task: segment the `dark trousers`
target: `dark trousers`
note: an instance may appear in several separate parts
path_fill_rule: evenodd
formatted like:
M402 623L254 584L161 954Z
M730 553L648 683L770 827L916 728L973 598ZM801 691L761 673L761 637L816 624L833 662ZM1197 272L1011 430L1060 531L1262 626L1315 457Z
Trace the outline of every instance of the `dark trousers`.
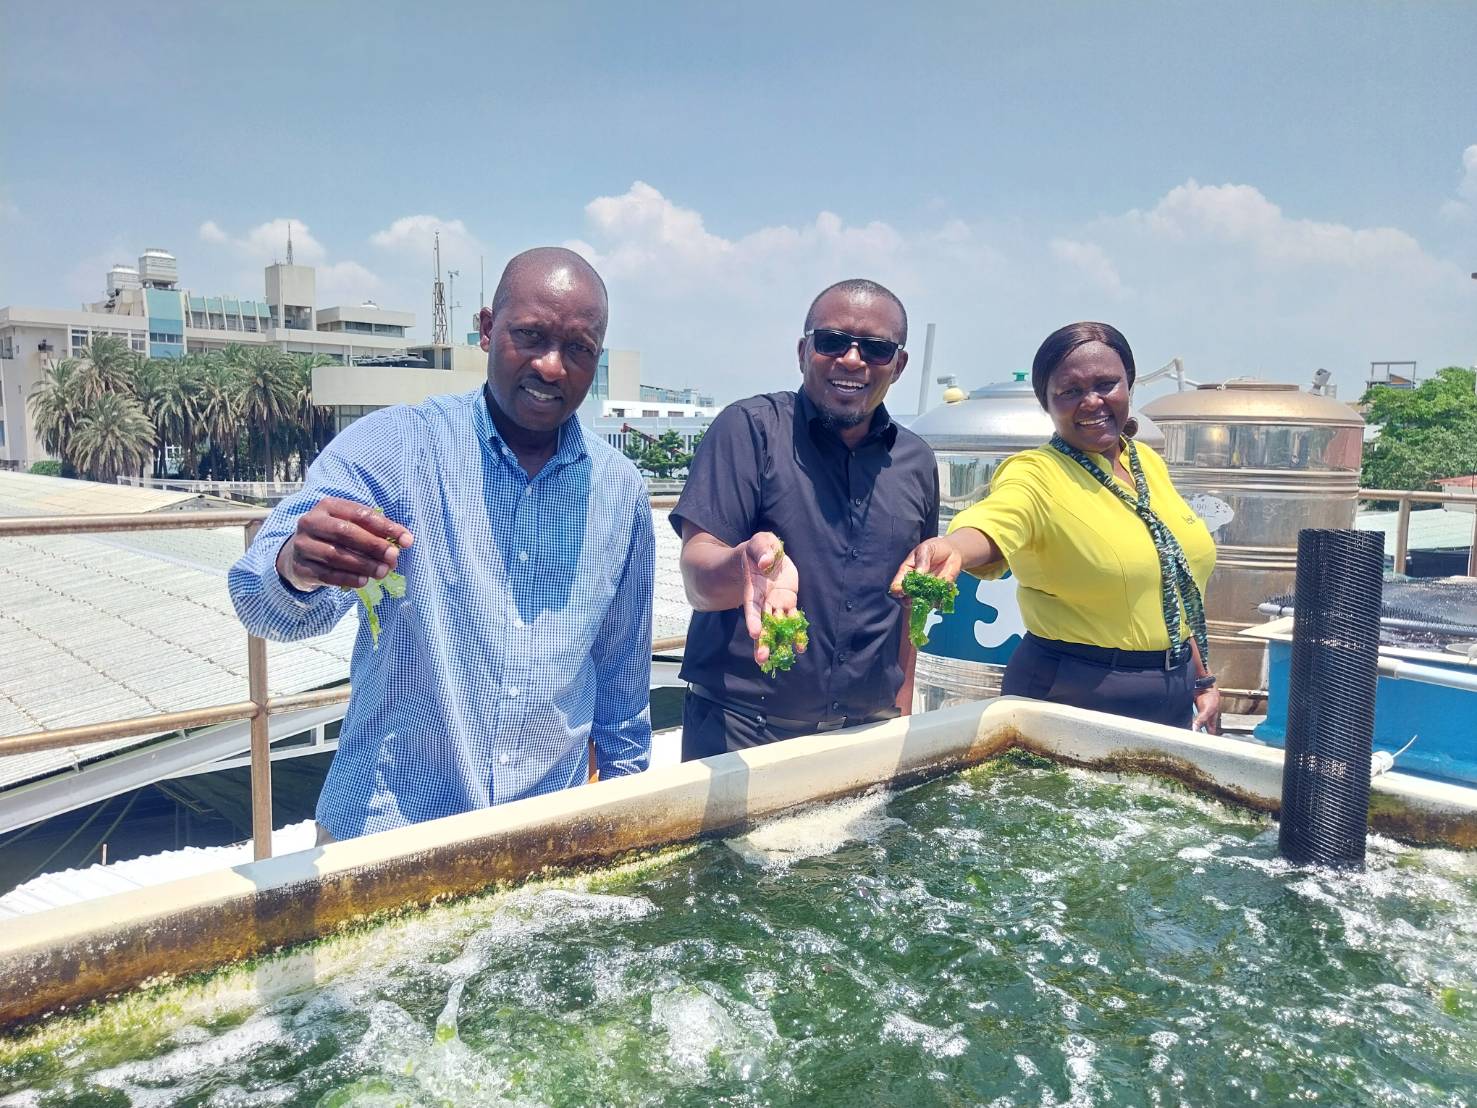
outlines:
M1066 652L1075 644L1061 644L1027 633L1009 661L1002 684L1002 694L1025 697L1177 727L1190 727L1194 712L1194 669L1187 659L1173 668L1112 665Z
M689 687L684 703L681 759L689 761L727 752L745 749L787 739L885 720L899 714L895 707L880 709L863 717L814 722L776 718L759 711L726 702L722 703Z

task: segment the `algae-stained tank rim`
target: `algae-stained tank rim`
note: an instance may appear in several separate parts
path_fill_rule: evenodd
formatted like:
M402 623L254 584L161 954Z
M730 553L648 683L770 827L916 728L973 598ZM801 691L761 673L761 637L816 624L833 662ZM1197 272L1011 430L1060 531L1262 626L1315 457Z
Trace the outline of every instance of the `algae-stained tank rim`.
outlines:
M1354 408L1332 397L1305 392L1298 385L1243 377L1201 386L1194 390L1167 394L1145 405L1144 412L1159 422L1274 423L1362 427L1365 420Z

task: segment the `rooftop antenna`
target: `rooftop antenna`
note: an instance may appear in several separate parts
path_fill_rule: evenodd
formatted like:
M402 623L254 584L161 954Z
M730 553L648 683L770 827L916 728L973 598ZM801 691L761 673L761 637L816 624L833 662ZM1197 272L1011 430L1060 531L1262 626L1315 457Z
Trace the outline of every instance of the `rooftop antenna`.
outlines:
M433 344L442 345L448 344L448 327L446 297L441 274L439 239L439 230L435 234L434 254L435 258L435 279L433 287Z
M289 219L287 227L287 235L286 264L290 266L294 264L291 234L291 219Z

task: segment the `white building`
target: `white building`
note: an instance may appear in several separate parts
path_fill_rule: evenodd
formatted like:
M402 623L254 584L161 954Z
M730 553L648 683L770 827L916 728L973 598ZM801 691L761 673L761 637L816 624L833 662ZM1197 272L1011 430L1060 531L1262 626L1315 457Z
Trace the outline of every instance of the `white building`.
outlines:
M369 303L355 307L316 307L316 269L289 263L266 266L263 300L202 296L178 287L176 259L166 251L151 249L140 256L138 267L119 265L108 271L103 299L74 310L16 306L0 308L0 463L23 467L48 456L32 431L27 399L47 368L64 358L80 356L92 338L110 335L125 340L134 352L154 357L178 357L188 353L219 351L232 344L276 346L286 352L324 355L343 364L359 358L405 351L405 337L416 321L413 313L388 310Z

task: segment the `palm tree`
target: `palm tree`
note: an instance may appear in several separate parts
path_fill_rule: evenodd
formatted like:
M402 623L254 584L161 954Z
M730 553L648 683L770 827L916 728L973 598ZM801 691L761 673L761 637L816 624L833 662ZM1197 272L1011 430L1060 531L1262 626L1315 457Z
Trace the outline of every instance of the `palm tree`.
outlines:
M240 383L238 398L238 413L264 445L267 481L275 480L272 446L272 435L276 426L290 415L293 405L292 387L288 376L286 355L274 347L259 347L246 351L238 351Z
M35 430L47 451L61 460L64 472L73 467L73 439L77 423L84 410L81 363L74 359L65 359L44 368L42 377L33 388L28 398Z
M129 376L131 393L148 416L153 419L158 402L169 360L150 358L141 354L134 354L131 364ZM161 478L164 474L164 437L156 422L156 439L153 476Z
M80 380L85 402L90 404L105 393L132 394L132 375L137 363L126 341L115 336L98 336L82 352Z
M208 438L211 450L223 467L225 460L225 444L230 441L234 445L238 437L237 397L240 390L236 371L222 355L208 354L202 357L196 408L199 424ZM212 464L212 476L219 478L219 470ZM234 464L231 475L234 480L236 475Z
M107 392L98 397L77 423L73 438L77 467L93 479L112 484L121 473L141 472L155 443L154 428L137 400L131 396L114 392Z
M160 442L159 456L162 461L165 444L171 443L180 447L182 473L192 468L196 440L202 355L195 354L179 359L164 359L160 368L157 387L146 410L153 422Z
M335 364L333 359L324 354L299 354L290 357L291 378L294 388L294 399L297 447L299 455L299 478L305 477L307 466L333 435L333 408L314 404L312 390L312 373L316 367Z

